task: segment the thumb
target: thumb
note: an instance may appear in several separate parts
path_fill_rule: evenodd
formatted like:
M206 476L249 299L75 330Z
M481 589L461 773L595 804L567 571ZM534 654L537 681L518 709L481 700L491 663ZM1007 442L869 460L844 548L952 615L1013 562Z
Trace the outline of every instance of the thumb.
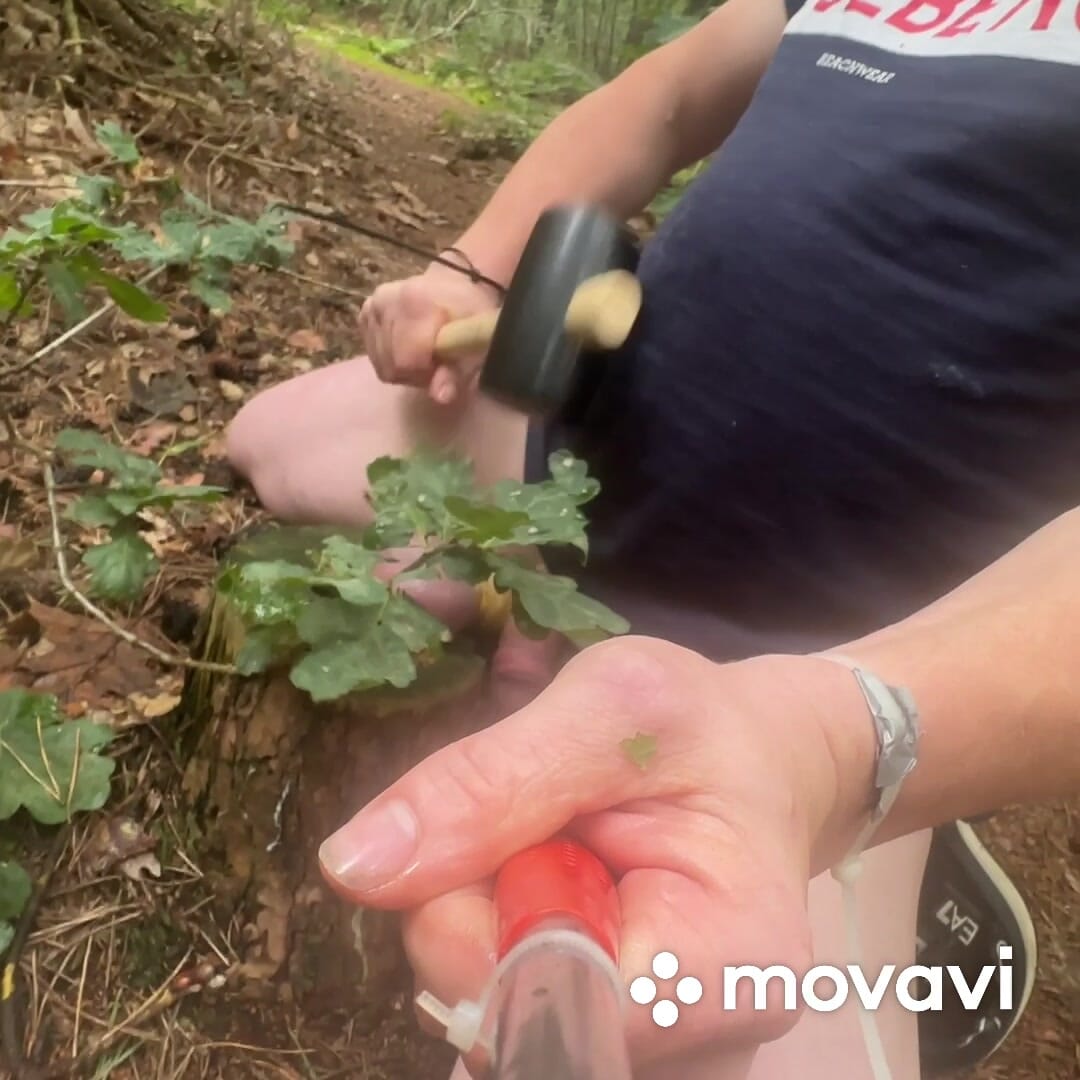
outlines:
M679 705L664 706L665 691L672 682L653 643L634 644L625 640L592 647L569 663L552 684L523 709L491 727L453 743L421 762L324 842L318 854L323 872L332 888L358 903L373 907L406 908L492 875L511 854L557 833L577 817L655 793L658 774L643 774L620 750L620 741L634 734L633 723L643 699L651 704L650 726L655 732L678 724ZM677 735L668 744L668 754L679 754Z

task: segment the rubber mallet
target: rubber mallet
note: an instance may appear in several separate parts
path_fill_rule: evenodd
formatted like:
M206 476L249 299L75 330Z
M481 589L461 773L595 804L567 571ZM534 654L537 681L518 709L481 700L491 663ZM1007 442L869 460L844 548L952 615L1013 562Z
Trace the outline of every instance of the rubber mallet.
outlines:
M527 243L500 310L447 323L436 336L435 356L442 361L486 350L487 356L480 375L479 389L492 398L531 416L549 416L566 412L595 381L604 354L625 344L642 306L641 287L635 274L639 253L635 235L619 221L596 207L572 205L552 208L541 215Z

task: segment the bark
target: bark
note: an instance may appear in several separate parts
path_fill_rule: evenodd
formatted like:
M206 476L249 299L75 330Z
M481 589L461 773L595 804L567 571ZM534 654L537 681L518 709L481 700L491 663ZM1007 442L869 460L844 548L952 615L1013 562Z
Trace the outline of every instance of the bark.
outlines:
M316 706L283 675L260 681L192 679L187 697L189 759L184 786L195 826L202 834L199 851L216 864L213 884L223 916L243 912L246 949L239 975L249 996L289 996L305 1009L348 1008L363 1016L382 1009L401 991L411 992L411 979L400 941L398 917L374 911L356 912L329 892L318 871L317 850L322 840L382 789L436 749L496 719L482 683L435 707L382 717L343 706Z

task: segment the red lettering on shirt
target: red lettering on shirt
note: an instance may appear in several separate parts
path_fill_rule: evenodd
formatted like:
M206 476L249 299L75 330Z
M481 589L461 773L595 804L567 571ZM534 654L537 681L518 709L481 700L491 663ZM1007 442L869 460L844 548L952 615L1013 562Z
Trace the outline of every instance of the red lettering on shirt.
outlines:
M1019 12L1034 2L1040 5L1039 11L1031 28L1035 30L1045 30L1049 28L1051 22L1060 6L1061 0L1019 0L1000 20L988 28L991 32L996 30L1007 23Z
M974 17L992 10L998 6L998 0L979 0L976 4L965 12L954 22L943 28L934 36L943 37L951 37L971 32L979 27L979 23L969 21Z
M885 20L905 33L924 33L936 29L951 18L964 0L911 0ZM923 17L916 20L916 14Z
M936 36L950 37L981 30L992 32L1012 22L1017 15L1034 4L1039 6L1030 30L1047 31L1061 6L1061 0L1018 0L993 24L971 21L1000 7L1003 0L907 0L900 8L884 18L885 22L904 33L923 34L938 29ZM882 4L861 0L816 0L813 7L814 12L827 12L843 4L845 11L875 19L882 15ZM1080 2L1074 18L1080 27ZM965 4L969 4L965 11L959 11Z

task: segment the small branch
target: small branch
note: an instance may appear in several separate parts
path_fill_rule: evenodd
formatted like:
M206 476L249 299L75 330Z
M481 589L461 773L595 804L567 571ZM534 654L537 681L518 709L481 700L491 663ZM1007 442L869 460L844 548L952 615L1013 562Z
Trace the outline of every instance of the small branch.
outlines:
M334 292L357 298L363 300L367 298L367 293L319 280L278 266L276 272L303 282Z
M45 190L73 190L74 185L51 181L40 181L20 179L0 179L0 187L36 189Z
M88 598L74 583L71 577L60 531L60 517L56 499L56 484L51 462L47 459L42 463L46 497L50 516L51 538L57 571L64 589L82 608L85 612L103 624L122 640L147 653L166 665L220 674L238 674L237 669L231 665L197 660L187 657L172 655L145 641L118 623Z
M73 0L63 0L63 14L68 37L68 42L77 57L81 57L83 52L80 28Z
M234 151L226 147L218 147L210 145L204 145L204 149L230 159L241 163L258 165L267 168L286 171L297 174L318 177L318 170L310 166L272 160L256 155L249 155Z

